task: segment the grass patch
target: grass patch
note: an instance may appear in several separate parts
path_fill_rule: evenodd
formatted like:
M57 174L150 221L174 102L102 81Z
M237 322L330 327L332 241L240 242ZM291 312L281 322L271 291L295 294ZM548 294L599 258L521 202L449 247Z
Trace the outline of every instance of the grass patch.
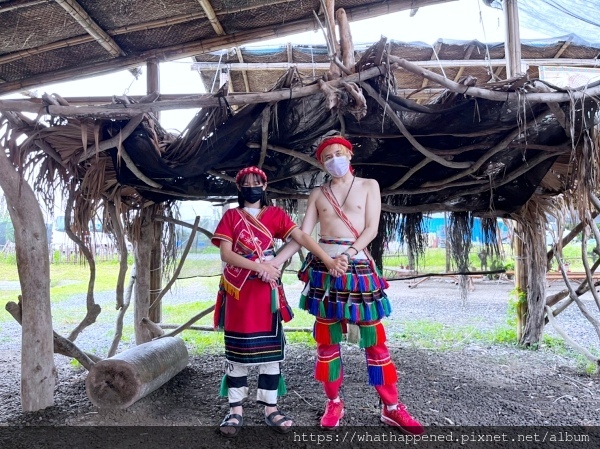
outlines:
M403 331L394 333L393 337L403 342L407 342L416 347L433 350L446 351L464 347L473 343L496 345L517 346L517 340L516 329L507 325L484 330L471 326L456 327L428 320L419 320L415 321L406 321L402 323ZM583 371L590 372L590 364L595 370L595 366L581 355L571 350L561 338L548 335L543 335L541 346L558 355L574 358Z
M162 309L162 322L170 324L180 324L185 322L195 315L215 304L214 303L214 299L213 301L200 301L176 304L171 305L167 304L163 304ZM194 325L208 325L212 326L213 322L213 314L211 313L194 323Z
M220 354L224 352L223 333L221 332L207 332L191 330L187 330L178 335L185 341L189 352L194 355L207 354Z
M407 342L414 346L426 349L444 350L448 350L463 346L474 341L482 341L486 340L485 331L480 330L473 326L455 327L427 320L418 320L416 321L406 321L402 323L403 331L394 333L393 336L401 341Z

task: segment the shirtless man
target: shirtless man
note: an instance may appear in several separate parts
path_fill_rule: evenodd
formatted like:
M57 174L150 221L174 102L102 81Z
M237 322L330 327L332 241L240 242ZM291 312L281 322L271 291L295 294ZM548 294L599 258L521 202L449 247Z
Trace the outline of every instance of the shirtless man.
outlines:
M398 428L405 433L417 435L424 433L424 427L410 415L403 404L398 401L397 386L397 372L385 343L385 331L381 320L392 312L384 290L389 285L378 273L372 258L365 247L376 237L381 211L381 199L379 186L376 180L356 177L349 163L353 155L352 144L344 138L338 136L325 138L317 149L315 157L331 177L331 181L312 191L308 200L307 210L301 228L310 234L319 221L321 236L318 244L332 257L347 257L348 267L345 273L329 272L323 263L310 252L298 275L306 284L300 300L300 307L316 317L313 335L317 344L317 358L314 377L322 383L328 400L320 423L323 429L335 429L344 415L344 403L339 394L343 378L343 367L341 362L340 343L348 323L358 325L360 332L360 347L365 349L369 383L375 387L383 403L380 421ZM280 265L300 248L292 241L284 247L273 261L273 265Z

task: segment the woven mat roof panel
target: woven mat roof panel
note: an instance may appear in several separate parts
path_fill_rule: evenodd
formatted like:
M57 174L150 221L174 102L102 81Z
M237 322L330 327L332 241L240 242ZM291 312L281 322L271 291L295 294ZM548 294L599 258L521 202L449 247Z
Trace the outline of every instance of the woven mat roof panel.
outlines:
M171 0L167 1L161 0L113 0L108 2L93 0L78 0L79 3L98 24L105 29L116 28L133 24L155 20L176 16L182 14L189 14L202 12L198 0Z
M0 33L0 73L14 74L0 81L0 95L12 93L67 79L77 79L143 65L149 61L164 62L222 49L254 43L276 36L289 35L304 31L319 29L313 13L321 8L321 0L210 0L205 3L197 0L82 0L75 2L60 2L49 0L0 0ZM403 10L447 2L451 0L337 0L335 8L345 8L351 21ZM105 56L102 60L95 57L82 60L63 53L63 60L50 64L61 69L57 71L45 70L49 66L43 63L35 67L25 60L35 54L44 55L39 60L50 57L56 58L60 54L51 52L58 48L82 46L94 41L104 48ZM216 20L208 18L210 7L214 12Z
M90 42L82 45L62 48L40 55L36 55L24 58L18 63L10 63L0 65L0 78L9 81L21 79L25 77L35 75L40 69L50 72L60 70L65 68L66 61L77 59L83 64L106 60L107 56L106 50L101 47L97 42Z
M315 51L311 48L303 48L299 49L295 47L292 51L293 62L300 63L325 62L329 62L327 53L322 51L322 49L315 49Z
M130 33L114 37L115 41L123 48L128 48L130 52L143 51L148 48L157 48L162 47L166 41L171 45L183 44L190 41L213 37L215 32L209 22L205 20L198 20L174 25L153 30L150 32L146 30Z
M5 30L0 33L0 54L10 53L43 45L52 42L84 34L81 26L62 8L54 2L46 3L5 12L0 14L0 30Z
M220 23L226 31L229 34L256 28L260 28L268 26L275 26L288 23L299 19L306 16L306 11L300 8L296 8L294 4L280 4L278 8L276 16L272 11L267 8L256 10L244 11L230 14L221 18Z

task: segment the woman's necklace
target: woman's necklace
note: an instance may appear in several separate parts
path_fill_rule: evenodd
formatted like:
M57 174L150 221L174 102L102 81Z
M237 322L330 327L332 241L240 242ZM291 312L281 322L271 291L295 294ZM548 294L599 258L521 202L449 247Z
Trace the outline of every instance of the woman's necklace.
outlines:
M344 206L348 198L350 192L353 186L354 181L356 176L354 175L350 186L346 195L344 199L343 203L340 204L335 195L332 188L331 181L330 182L330 187L329 185L330 190L336 201L340 207L341 209Z

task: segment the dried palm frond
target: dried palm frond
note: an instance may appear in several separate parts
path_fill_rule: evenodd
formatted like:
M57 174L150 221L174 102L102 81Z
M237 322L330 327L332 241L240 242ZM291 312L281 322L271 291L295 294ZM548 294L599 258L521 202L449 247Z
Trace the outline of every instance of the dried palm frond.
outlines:
M486 254L492 257L497 257L500 253L498 237L498 232L497 217L485 217L481 219L482 236L484 249Z
M524 253L517 262L524 265L527 275L527 317L521 343L529 346L539 343L542 333L545 310L546 266L547 268L546 244L545 239L548 215L555 213L556 209L551 197L540 195L534 195L513 218L520 224L521 234L524 244Z
M402 214L399 230L400 239L408 245L409 259L413 258L417 267L424 254L428 243L426 228L425 230L424 226L423 213L417 212L419 213Z
M464 273L469 272L469 256L472 243L472 237L474 218L470 212L454 212L450 214L448 229L447 241L450 247L450 253L452 259L456 265L459 272ZM459 276L460 294L463 304L465 303L468 295L468 277L464 275Z

